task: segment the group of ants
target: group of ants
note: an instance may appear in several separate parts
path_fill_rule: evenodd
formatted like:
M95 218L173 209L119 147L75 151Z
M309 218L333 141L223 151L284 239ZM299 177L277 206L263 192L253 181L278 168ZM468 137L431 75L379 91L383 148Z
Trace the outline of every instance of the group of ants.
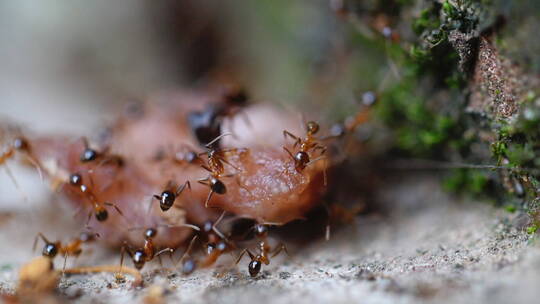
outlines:
M206 208L213 194L224 195L228 191L221 179L228 176L225 172L225 164L235 168L227 159L231 154L242 153L247 149L224 149L220 147L220 138L231 133L221 133L221 124L224 119L237 114L248 105L248 97L244 90L238 90L223 96L222 102L208 106L204 111L189 113L188 118L189 125L200 144L206 147L207 151L202 153L190 152L184 154L184 161L198 165L210 173L207 177L197 180L198 183L208 186L210 190L205 203ZM216 221L207 221L200 227L189 224L178 225L191 228L196 232L180 259L174 265L181 265L180 271L185 275L189 275L197 268L209 267L215 263L222 254L236 252L239 248L232 240L218 229L218 225L225 216L224 211ZM341 124L337 131L334 127L330 135L323 138L316 136L320 128L318 123L311 121L307 122L305 136L301 137L284 130L283 135L294 140L293 151L284 146L284 152L290 156L297 172L301 173L309 165L325 157L326 147L323 143L326 138L341 136L354 128L365 120L365 115L359 114L352 122ZM286 247L281 243L272 248L268 241L269 225L255 223L249 232L259 240L256 253L245 247L237 257L234 265L238 264L247 252L251 261L248 265L248 271L251 277L256 277L260 272L263 264L268 265L272 258L283 252L288 253ZM121 249L120 268L117 278L121 277L125 253L129 255L135 267L139 271L149 262L158 258L161 265L160 255L168 252L172 260L175 249L171 248L158 249L153 240L157 234L157 228L144 228L144 246L135 249L125 241ZM57 241L51 241L41 233L36 236L33 247L34 251L40 238L44 243L42 255L51 259L59 255L64 257L64 271L68 257L78 257L82 252L82 244L97 240L99 234L86 231L68 243ZM92 210L88 218L93 214L98 222L105 222L108 218L107 207L113 207L122 217L123 214L119 207L112 203L102 203L98 202L90 184L84 182L81 173L71 173L67 183L92 203ZM87 140L83 137L84 147L79 159L80 163L113 163L118 166L122 166L122 157L109 153L107 148L100 151L91 148ZM31 156L31 146L29 141L21 135L12 140L10 144L0 156L0 165L5 165L7 160L12 158L17 153L24 154L34 166L40 170L39 162ZM163 213L172 208L177 198L187 189L191 189L190 181L186 181L183 185L176 186L170 181L160 194L153 195L152 201L158 201ZM206 256L203 260L198 261L191 257L190 253L197 242L203 242ZM318 151L318 157L314 157L316 151ZM11 173L7 168L9 174L15 182Z

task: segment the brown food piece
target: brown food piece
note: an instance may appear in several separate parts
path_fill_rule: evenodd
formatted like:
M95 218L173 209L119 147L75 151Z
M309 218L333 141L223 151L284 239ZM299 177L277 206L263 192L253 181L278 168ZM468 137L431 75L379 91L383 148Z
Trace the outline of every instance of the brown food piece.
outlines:
M167 95L167 102L157 101L144 104L137 116L125 115L109 128L101 143L91 143L92 146L107 147L110 154L122 156L122 164L98 162L82 163L79 158L86 146L81 139L58 136L31 138L32 152L55 187L69 198L74 206L83 208L79 215L85 220L95 204L113 203L122 211L123 217L111 207L107 207L109 217L105 222L97 222L93 214L89 224L107 242L118 245L125 240L140 246L142 239L140 231L127 231L133 227L156 227L160 225L175 225L187 223L201 225L208 220L215 220L223 210L236 216L254 219L260 223L283 224L303 217L305 213L318 203L321 195L325 190L323 183L323 171L328 160L324 159L311 164L301 172L295 171L294 162L282 147L285 143L282 132L285 128L300 136L305 134L293 126L300 126L299 118L279 111L261 107L248 108L244 114L248 116L251 127L239 122L240 118L234 117L229 123L234 126L234 135L224 137L223 143L225 148L233 144L244 152L231 154L226 160L233 166L225 164L226 174L235 174L221 179L227 188L226 194L214 194L209 204L210 208L205 208L204 203L210 190L208 186L197 183L198 179L206 178L209 173L196 164L174 162L172 154L181 147L189 147L198 152L205 152L199 146L188 127L186 117L190 111L203 109L210 97L194 94ZM162 212L152 195L161 193L169 181L181 186L188 179L192 188L181 193L170 210ZM161 229L155 241L161 247L166 246L174 248L187 240L194 230L184 227ZM82 174L84 184L89 187L95 198L94 203L76 187L67 183L70 173ZM169 155L163 158L155 158L160 152L169 151ZM151 199L153 203L149 214L148 210ZM289 149L296 149L289 143Z

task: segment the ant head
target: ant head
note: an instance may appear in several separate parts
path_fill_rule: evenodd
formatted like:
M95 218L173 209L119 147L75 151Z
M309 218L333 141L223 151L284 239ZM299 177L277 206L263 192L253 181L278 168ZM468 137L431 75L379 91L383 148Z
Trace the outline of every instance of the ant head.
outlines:
M69 182L71 185L78 186L82 184L82 176L78 173L72 173L69 178Z
M146 239L150 239L155 237L157 234L157 230L153 228L149 228L145 230L145 234L144 234Z
M170 209L173 205L176 198L176 194L171 191L167 190L165 192L164 190L159 198L160 202L160 208L163 210L161 211L166 211Z
M260 261L256 260L253 260L249 263L248 268L249 272L251 277L256 277L259 273L261 269L262 264Z
M319 130L319 124L313 121L310 121L306 123L307 133L312 135L316 134Z
M55 243L46 243L42 251L42 255L46 257L53 258L58 254L58 245Z
M182 272L184 275L188 275L192 273L196 268L196 264L195 260L191 259L186 259L188 260L185 260L182 266Z
M214 177L213 176L210 180L210 186L212 191L218 194L225 194L227 191L225 184L218 179Z
M103 207L97 207L95 211L95 215L96 219L100 222L103 222L107 220L108 216L108 211Z
M145 264L146 260L146 255L142 249L138 249L133 253L132 258L134 265L136 269L141 270Z
M256 224L254 228L255 230L256 235L260 237L265 237L267 235L268 231L268 227L266 225L260 224Z
M13 146L16 150L23 151L28 151L29 149L29 144L27 140L22 137L16 137L13 142Z
M83 162L88 162L93 161L98 157L98 153L94 150L90 148L86 148L82 153L80 157L80 161Z

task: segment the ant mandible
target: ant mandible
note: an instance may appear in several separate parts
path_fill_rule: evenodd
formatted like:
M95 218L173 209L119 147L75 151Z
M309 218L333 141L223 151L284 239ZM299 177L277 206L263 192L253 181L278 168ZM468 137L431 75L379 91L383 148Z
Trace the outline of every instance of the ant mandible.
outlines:
M306 125L306 134L305 138L298 137L286 130L282 131L285 138L290 137L295 140L294 147L295 149L299 145L299 150L294 154L286 147L282 148L290 155L294 162L295 168L297 172L301 172L309 165L319 160L324 158L324 154L326 151L326 146L320 144L319 139L315 137L319 130L320 129L319 124L313 121L309 121ZM317 150L320 150L320 156L312 160L309 153ZM326 172L324 172L324 183L326 186Z
M235 148L229 149L221 149L213 145L222 137L230 134L228 132L217 137L205 146L209 150L198 155L207 155L207 165L201 165L201 167L210 173L208 177L198 180L198 182L209 187L210 191L205 202L205 207L208 207L208 204L214 192L215 193L222 195L226 193L227 189L224 183L219 179L223 177L231 177L236 174L224 174L225 172L224 163L232 167L238 171L240 170L226 160L227 154L232 153L245 153L248 149L239 149Z
M111 203L107 202L98 202L94 194L87 185L84 185L82 175L78 173L74 173L69 176L69 184L72 186L77 187L80 192L88 199L92 206L93 210L89 212L87 223L89 222L93 211L96 219L100 222L104 222L108 217L108 212L105 206L109 206L114 207L117 212L123 217L123 214L116 204Z
M191 186L189 181L187 181L182 185L175 188L173 182L169 181L166 186L164 191L159 195L155 195L152 197L160 202L160 206L161 210L165 212L173 206L176 199L184 190L187 186L191 191Z
M94 241L96 237L99 237L99 234L95 233L93 234L84 232L77 238L73 239L70 243L63 245L60 241L52 242L47 239L42 233L38 233L34 240L33 249L35 251L38 240L41 239L45 244L42 250L42 255L52 259L56 257L60 253L64 258L64 265L63 269L65 269L66 264L68 256L78 257L82 252L82 244Z

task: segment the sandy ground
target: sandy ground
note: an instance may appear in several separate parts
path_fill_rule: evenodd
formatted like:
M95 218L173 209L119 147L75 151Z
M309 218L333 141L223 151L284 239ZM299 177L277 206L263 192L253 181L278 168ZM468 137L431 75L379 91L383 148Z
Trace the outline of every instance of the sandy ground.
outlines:
M487 203L457 200L442 192L432 177L421 176L391 182L392 187L383 194L384 212L358 217L355 224L334 233L330 241L317 241L305 248L292 250L291 257L283 256L274 260L258 278L252 279L247 275L246 260L233 270L220 277L221 268L199 271L186 278L170 270L160 271L151 267L144 272L145 286L160 285L167 290L166 301L189 303L325 303L331 301L335 303L432 303L454 303L458 302L481 303L533 303L540 294L537 287L540 277L540 249L536 238L530 236L521 228L524 217L493 208ZM11 242L12 246L3 245L0 254L0 290L11 291L15 285L17 268L32 256L31 244L36 231L56 231L58 236L65 235L69 227L77 227L67 216L59 222L56 212L46 206L60 206L52 203L45 205L39 205L31 212L16 213L3 221L0 239L1 244L10 244L10 240L27 240L27 242ZM131 289L128 283L118 285L111 274L63 278L59 291L79 303L126 303L141 302L149 288ZM75 261L79 265L101 263L117 263L119 253L98 248ZM20 225L25 217L30 225ZM54 226L47 219L56 218ZM59 259L55 265L62 265Z

